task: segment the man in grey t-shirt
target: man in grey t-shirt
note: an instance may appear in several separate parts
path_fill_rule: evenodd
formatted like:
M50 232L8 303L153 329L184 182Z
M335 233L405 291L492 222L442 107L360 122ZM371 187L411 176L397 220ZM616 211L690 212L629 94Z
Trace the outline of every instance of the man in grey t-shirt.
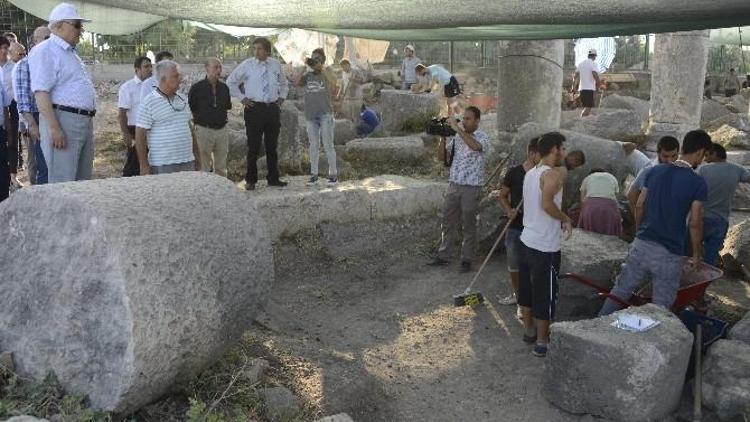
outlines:
M305 110L306 126L309 142L309 154L311 165L311 174L307 183L308 187L318 185L319 144L322 140L328 161L328 186L336 186L337 180L336 155L334 145L334 139L335 123L332 105L332 95L336 90L336 78L329 70L324 68L326 58L323 49L319 48L313 51L312 57L305 61L311 71L298 75L295 79L295 84L305 88L304 105Z
M697 173L703 177L706 182L708 191L708 198L704 205L704 226L703 239L704 261L712 265L716 264L719 252L722 247L727 232L734 193L740 182L746 183L750 182L750 170L735 164L726 162L727 155L725 148L714 142L706 158L707 163L698 168Z

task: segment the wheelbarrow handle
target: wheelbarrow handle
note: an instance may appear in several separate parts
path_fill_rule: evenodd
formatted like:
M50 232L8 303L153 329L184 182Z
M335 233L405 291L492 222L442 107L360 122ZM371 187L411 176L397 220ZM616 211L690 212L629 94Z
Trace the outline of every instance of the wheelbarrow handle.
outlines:
M632 304L625 301L616 296L611 294L609 289L608 289L592 279L586 276L576 273L566 273L558 277L560 279L571 279L590 287L598 291L598 296L606 299L610 299L616 302L624 307L632 306Z

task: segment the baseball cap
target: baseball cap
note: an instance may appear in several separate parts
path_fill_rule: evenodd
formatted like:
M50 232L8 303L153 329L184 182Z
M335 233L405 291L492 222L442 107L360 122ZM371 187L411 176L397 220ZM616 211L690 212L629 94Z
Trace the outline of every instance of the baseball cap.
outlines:
M413 52L415 52L415 49L413 45L410 44L405 46L405 49L408 49L412 51Z
M79 15L77 10L75 6L71 4L67 3L60 3L50 12L49 19L50 23L68 20L79 20L83 22L91 22L91 20L85 19Z
M588 55L597 55L597 53L596 49L592 48L588 50Z

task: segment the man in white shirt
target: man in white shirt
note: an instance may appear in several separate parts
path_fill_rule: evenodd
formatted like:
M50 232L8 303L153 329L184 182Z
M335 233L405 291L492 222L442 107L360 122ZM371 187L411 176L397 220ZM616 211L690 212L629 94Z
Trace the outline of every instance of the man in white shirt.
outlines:
M16 104L13 93L12 82L12 73L15 63L10 57L10 48L13 43L3 36L0 40L0 74L1 75L6 97L10 99L10 103L8 107L9 118L5 123L6 137L8 149L7 151L10 164L10 178L12 184L16 187L22 187L16 175L19 164L20 153L19 152L18 136L19 122Z
M229 75L226 82L230 90L231 95L240 100L244 107L244 115L248 145L246 183L246 190L254 190L258 180L257 169L257 161L262 141L265 145L266 158L268 171L267 177L268 186L285 187L287 183L280 180L279 176L277 150L278 138L280 131L280 121L281 107L289 91L287 78L282 69L279 61L270 57L272 47L270 41L262 36L254 40L253 44L255 56L244 61Z
M142 100L151 93L158 87L159 82L156 77L156 75L152 75L144 80L141 85L140 98ZM156 54L153 63L154 65L164 60L170 60L174 61L174 56L171 52L167 51L161 51Z
M443 209L442 240L437 254L428 265L437 266L448 264L453 254L453 247L459 226L461 227L463 238L461 252L461 261L460 272L470 272L475 252L477 215L481 188L484 183L485 158L490 147L489 135L478 129L481 116L479 108L471 106L465 110L461 127L453 117L448 121L456 133L448 143L445 137L441 137L438 148L438 160L450 163L449 184Z
M141 90L144 80L150 78L152 73L152 65L150 59L144 56L136 57L134 64L135 76L121 85L118 92L118 120L125 145L127 149L127 157L123 172L124 177L138 176L140 169L134 142L138 109L141 101Z
M156 64L154 72L159 81L159 86L141 102L136 123L136 146L141 175L171 173L185 171L200 170L199 148L193 131L190 125L191 116L187 99L178 93L181 77L178 64L170 60L162 60Z
M94 149L93 118L96 113L96 93L91 79L75 49L82 33L84 20L72 4L62 3L52 10L49 20L52 33L51 37L35 47L29 57L31 84L40 113L40 127L42 148L48 167L48 182L52 183L91 179L93 167Z
M8 198L10 185L10 176L8 154L8 150L6 142L7 133L4 128L7 118L7 107L10 103L10 99L6 95L1 79L0 81L0 202Z
M591 110L594 106L594 95L598 88L600 81L598 74L598 67L595 61L597 54L596 49L590 49L588 53L588 58L580 63L577 67L572 89L571 90L575 92L577 84L583 109L581 116L584 117L591 114Z
M402 63L400 74L403 80L403 89L410 90L412 85L417 83L416 67L421 61L415 54L414 47L411 45L407 45L404 49L405 56Z

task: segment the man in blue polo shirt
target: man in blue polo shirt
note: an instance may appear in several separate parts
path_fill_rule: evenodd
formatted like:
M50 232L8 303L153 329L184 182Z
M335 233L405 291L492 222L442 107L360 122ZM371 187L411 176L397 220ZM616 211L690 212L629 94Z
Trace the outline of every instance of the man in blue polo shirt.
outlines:
M707 198L707 184L693 169L701 163L705 153L711 146L710 136L700 129L688 133L683 140L680 156L674 163L664 163L653 167L647 176L636 205L636 224L639 228L630 249L623 268L610 293L626 302L649 274L652 281L652 302L669 309L674 301L685 261L683 254L687 229L685 223L690 213L689 226L693 255L689 261L695 266L700 260L703 225L703 204ZM599 315L608 315L622 307L612 299L606 299Z

